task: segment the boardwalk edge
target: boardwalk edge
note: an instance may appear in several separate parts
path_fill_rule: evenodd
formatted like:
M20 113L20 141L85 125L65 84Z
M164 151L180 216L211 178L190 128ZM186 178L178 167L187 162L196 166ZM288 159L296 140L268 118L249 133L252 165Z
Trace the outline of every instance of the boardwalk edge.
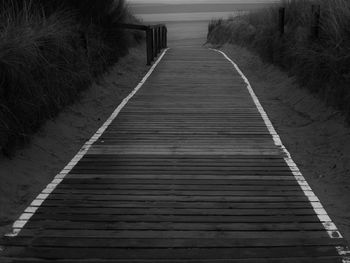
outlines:
M240 69L238 65L222 51L217 49L209 48L211 50L221 54L231 63L244 81L249 92L273 139L275 145L281 149L285 155L284 158L285 161L289 167L298 183L305 195L307 197L320 221L327 232L330 238L337 238L342 239L343 237L336 226L328 215L326 211L317 197L314 193L299 169L293 160L290 153L283 144L279 136L273 126L268 116L263 108L250 83L248 79ZM336 249L339 255L343 257L343 263L350 263L350 248L343 246L337 246Z
M110 116L105 122L97 131L81 148L78 152L73 158L54 178L44 189L32 202L12 225L12 232L5 234L5 237L13 237L17 236L42 204L55 189L63 180L66 176L74 167L87 152L90 148L99 138L118 115L119 113L128 102L144 84L153 72L168 50L170 48L166 48L162 53L136 87L132 90L128 96L123 99L123 100L113 112ZM0 246L0 254L2 250Z

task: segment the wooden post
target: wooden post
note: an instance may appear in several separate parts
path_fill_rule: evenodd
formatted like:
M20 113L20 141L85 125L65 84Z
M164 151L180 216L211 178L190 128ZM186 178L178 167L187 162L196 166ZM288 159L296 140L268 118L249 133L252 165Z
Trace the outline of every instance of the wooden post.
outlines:
M159 47L158 53L160 53L161 49L161 28L162 27L158 26L158 49Z
M153 37L153 57L156 57L157 55L157 39L156 28L154 27L152 27Z
M154 27L151 27L152 33L152 39L151 37L152 41L152 61L153 61L156 55L155 48L156 48L155 43L155 32Z
M312 23L311 34L312 38L316 38L315 39L319 38L320 20L320 5L312 5Z
M152 28L150 27L148 27L146 31L146 38L147 60L147 65L151 65L154 55L153 57L153 41Z
M165 48L167 48L167 27L165 27Z
M163 50L164 46L164 26L161 26L161 47Z
M158 27L156 26L154 30L155 30L155 47L156 47L155 51L155 55L158 55L158 48L159 50L158 43Z
M285 35L284 34L285 28L285 8L283 7L282 6L279 10L279 31L281 36Z
M159 37L158 26L156 26L156 48L157 46L156 51L157 56L158 56L159 50Z
M166 28L167 27L163 26L163 48L166 48Z
M158 43L157 42L158 48L158 52L157 53L159 54L161 50L161 37L160 30L160 26L157 26L157 31L158 39L157 37Z

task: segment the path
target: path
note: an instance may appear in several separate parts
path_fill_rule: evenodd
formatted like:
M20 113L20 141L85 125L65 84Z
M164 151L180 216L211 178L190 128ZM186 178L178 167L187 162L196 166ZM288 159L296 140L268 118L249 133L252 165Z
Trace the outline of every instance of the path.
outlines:
M56 179L38 198L15 225L18 234L5 239L2 257L10 262L85 262L247 262L270 263L276 262L325 263L343 262L336 248L341 252L344 241L294 164L278 141L278 137L241 76L220 53L204 48L183 47L170 49L142 87L110 124L101 136L97 134L92 140L99 138L85 153L86 149L65 170L70 171L63 180Z

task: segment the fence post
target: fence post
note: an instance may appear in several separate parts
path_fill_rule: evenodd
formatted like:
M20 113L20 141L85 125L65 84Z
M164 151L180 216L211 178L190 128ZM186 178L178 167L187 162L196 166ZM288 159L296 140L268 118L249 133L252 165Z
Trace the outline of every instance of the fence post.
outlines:
M279 9L279 31L281 36L285 35L284 34L285 28L285 9L286 8L282 7L280 8Z
M155 43L155 56L159 55L158 54L158 28L156 25L154 29L155 35L155 41L154 39Z
M157 38L158 42L157 44L158 46L158 52L157 53L159 54L161 50L161 36L160 32L161 34L160 30L160 26L157 26L157 30L158 40Z
M312 23L311 34L312 38L318 39L317 38L319 37L320 13L320 5L312 5Z
M156 25L155 30L155 39L156 51L156 55L158 55L158 49L159 51L158 42L158 28Z
M152 42L153 52L152 57L154 58L156 55L156 37L155 28L156 27L152 26Z
M161 26L161 47L163 50L164 46L164 26Z
M165 48L165 26L162 26L162 48Z
M152 25L152 59L153 61L156 56L156 50L155 35L155 29Z
M151 65L151 63L153 59L153 49L152 32L152 28L150 27L148 27L146 31L146 38L147 60L147 65Z
M167 28L165 25L165 48L167 48Z

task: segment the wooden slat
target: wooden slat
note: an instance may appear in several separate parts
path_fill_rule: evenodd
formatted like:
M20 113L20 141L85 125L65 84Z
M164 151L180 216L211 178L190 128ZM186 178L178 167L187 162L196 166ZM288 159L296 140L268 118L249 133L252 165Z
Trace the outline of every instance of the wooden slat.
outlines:
M32 258L42 258L55 260L67 258L70 259L112 259L117 260L121 259L125 262L131 262L127 260L153 260L152 262L156 262L155 260L160 260L169 261L173 259L178 260L204 260L211 262L210 260L243 259L248 258L252 259L257 258L269 258L273 257L286 258L290 257L294 258L305 257L313 258L318 257L335 257L334 246L321 246L303 247L303 246L256 248L248 247L244 248L179 248L173 249L165 248L161 249L125 248L85 248L77 247L71 248L55 246L56 247L12 247L8 248L7 256L12 256Z
M338 256L334 257L323 256L325 257L302 257L294 258L296 257L282 258L259 258L250 259L252 258L238 259L222 259L218 260L214 259L204 259L193 261L191 262L202 263L297 263L295 262L302 263L342 263L341 259ZM109 263L113 262L122 263L175 263L188 263L188 260L160 260L156 259L148 260L120 260L96 259L92 262L97 263ZM32 259L17 259L12 262L17 263L48 263L53 261L47 260L43 260L36 258ZM81 260L77 261L73 260L55 260L55 263L91 263L91 259Z
M88 234L92 231L98 231L103 230L107 231L124 230L180 230L184 231L188 230L215 231L277 231L322 231L324 230L323 226L318 223L274 223L268 222L270 223L232 223L234 222L226 223L192 223L182 222L184 223L168 222L113 222L109 223L103 222L80 222L47 220L46 222L38 221L31 221L21 233L21 235L27 236L31 234L39 232L38 227L41 226L45 226L45 231L58 230L62 233L69 230L76 231L82 230L82 234Z
M70 231L67 233L59 233L61 235L56 237L54 233L44 236L40 236L34 240L30 237L25 237L15 240L7 240L13 246L26 246L30 245L33 247L68 247L109 248L170 248L168 247L177 248L246 248L244 247L256 248L269 246L274 247L283 247L298 246L301 244L305 246L334 246L343 245L343 242L335 239L323 238L310 238L306 239L300 238L293 238L293 234L288 238L279 237L271 238L265 238L253 237L255 232L252 233L252 238L230 238L230 235L225 235L225 237L221 237L215 233L207 231L205 235L199 237L201 238L191 238L192 234L187 231L185 237L179 238L179 234L175 234L175 236L171 237L172 232L170 231L169 235L165 236L159 231L155 232L154 235L149 234L147 238L140 235L134 237L133 232L129 230L129 238L118 237L118 234L112 232L113 237L111 237L103 231L95 231L96 236L81 236L74 232ZM160 238L148 238L158 234ZM65 238L61 236L62 234L66 234ZM198 231L197 235L202 233ZM100 236L104 234L104 238Z

